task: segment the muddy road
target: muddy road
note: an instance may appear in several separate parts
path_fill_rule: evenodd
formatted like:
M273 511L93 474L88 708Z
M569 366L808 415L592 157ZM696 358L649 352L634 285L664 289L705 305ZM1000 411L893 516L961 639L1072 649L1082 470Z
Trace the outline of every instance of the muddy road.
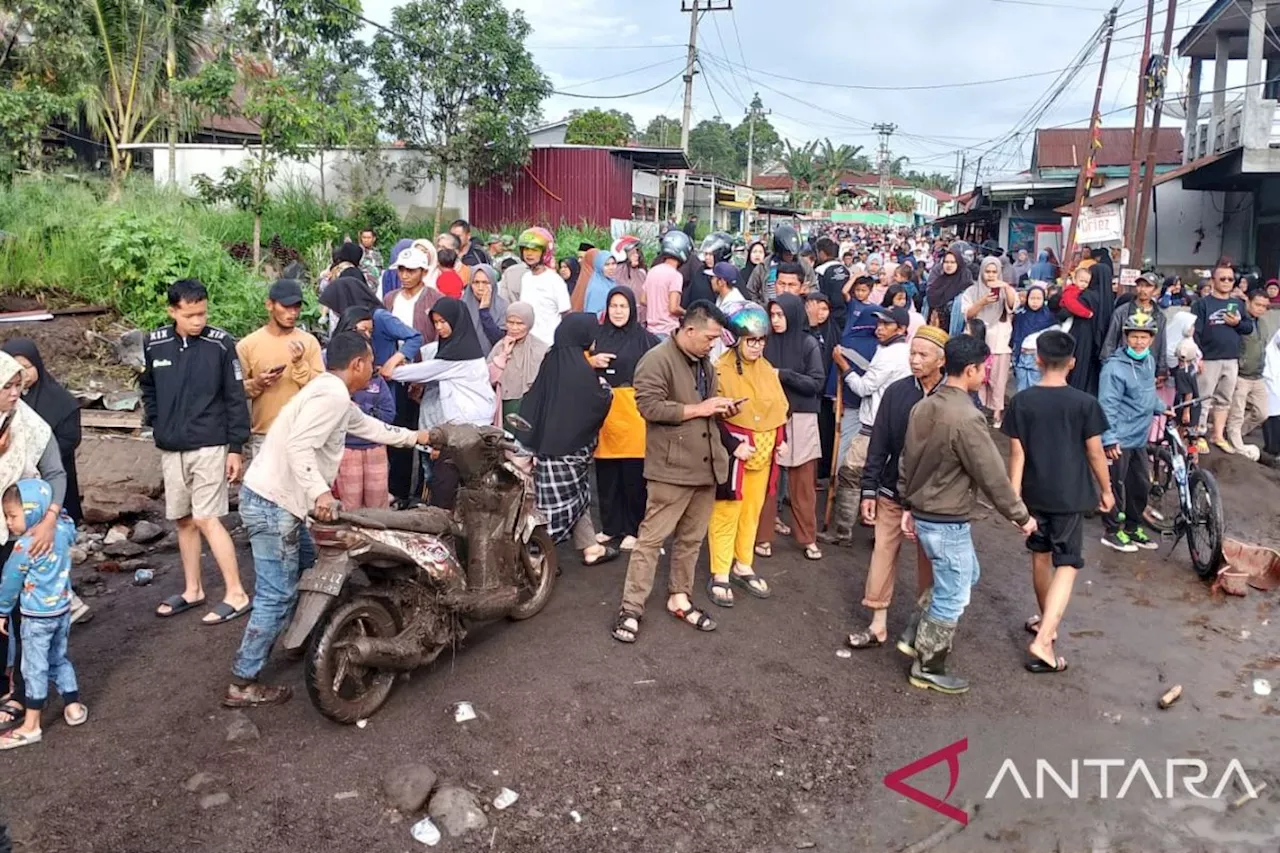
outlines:
M335 726L320 717L307 700L299 666L274 657L264 676L294 685L296 696L285 706L249 711L260 739L227 743L232 714L218 705L244 622L205 628L195 612L167 621L152 616L154 604L181 586L175 553L164 556L171 569L146 589L112 576L109 594L93 599L95 621L73 631L71 653L92 718L76 731L48 712L44 743L0 756L0 808L22 852L317 851L387 853L425 849L408 834L414 819L386 807L379 779L392 766L419 761L490 802L503 786L518 791L519 801L505 812L490 811L488 829L440 842L440 850L778 853L791 850L894 851L951 829L932 851L1275 850L1280 838L1280 698L1254 694L1255 677L1280 683L1277 592L1224 599L1194 577L1185 548L1120 556L1098 545L1099 522L1088 522L1087 560L1058 645L1071 668L1059 675L1026 674L1024 621L1034 610L1025 550L1011 526L991 516L974 525L983 571L951 660L974 684L967 697L946 697L907 686L906 659L890 647L837 657L847 631L862 625L861 594L870 545L828 550L823 563L809 563L787 542L756 566L776 590L768 602L741 596L734 610L711 608L721 630L701 635L666 615L656 594L637 646L622 646L609 638L625 563L587 569L562 549L563 574L549 609L528 623L482 626L458 651L406 680L365 728ZM1223 482L1229 534L1273 544L1280 535L1280 473L1216 453L1206 461ZM1160 797L1140 778L1124 798L1100 795L1095 772L1082 774L1075 800L1051 784L1044 799L1026 799L1007 777L991 799L984 796L1004 758L1012 758L1035 796L1035 758L1046 758L1063 775L1073 759L1147 760ZM969 810L965 827L883 787L887 772L967 737L950 803ZM1217 799L1165 798L1165 759L1181 757L1207 761L1210 792L1233 756L1268 789L1235 811L1225 807L1241 795L1234 780ZM889 629L896 634L906 620L915 568L907 555ZM909 781L940 798L948 791L945 761ZM1156 709L1158 696L1178 682L1184 698L1167 712ZM472 701L479 719L455 724L451 704ZM183 784L207 773L194 793ZM241 538L241 566L252 567Z

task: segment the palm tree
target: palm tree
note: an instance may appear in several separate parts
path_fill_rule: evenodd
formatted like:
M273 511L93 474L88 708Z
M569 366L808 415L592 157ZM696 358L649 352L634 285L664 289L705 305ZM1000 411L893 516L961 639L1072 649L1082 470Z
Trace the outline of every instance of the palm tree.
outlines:
M807 189L812 185L816 177L816 163L815 154L817 147L817 141L810 142L801 146L794 146L790 140L785 140L785 147L781 159L781 164L792 181L791 200L793 205L798 204L799 198L799 187L803 186Z
M132 166L132 151L126 146L145 141L160 121L167 117L171 127L176 127L177 115L172 93L172 82L193 65L203 15L209 0L88 0L97 36L94 60L98 66L96 76L102 83L86 91L84 101L85 117L90 127L108 140L113 193L118 193L122 182Z
M902 175L904 166L909 162L909 157L903 155L892 160L889 166L889 175L897 177Z
M862 147L845 144L834 146L828 137L822 141L821 153L817 157L817 167L828 198L834 199L838 193L841 176L848 171L854 171Z

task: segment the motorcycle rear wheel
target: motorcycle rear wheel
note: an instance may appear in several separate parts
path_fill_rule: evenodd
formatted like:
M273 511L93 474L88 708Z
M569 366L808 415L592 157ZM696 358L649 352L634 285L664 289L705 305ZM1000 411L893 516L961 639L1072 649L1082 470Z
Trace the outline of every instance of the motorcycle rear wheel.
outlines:
M384 602L375 598L360 596L338 605L313 635L306 662L305 681L308 694L313 704L321 714L338 723L353 724L374 714L388 698L395 684L396 673L357 665L349 661L340 643L363 636L390 638L398 633L397 619Z
M508 617L514 621L521 621L537 615L547 604L553 591L558 571L558 562L555 544L545 526L540 526L533 531L528 542L522 545L520 554L524 571L531 577L522 592L519 604L509 612Z

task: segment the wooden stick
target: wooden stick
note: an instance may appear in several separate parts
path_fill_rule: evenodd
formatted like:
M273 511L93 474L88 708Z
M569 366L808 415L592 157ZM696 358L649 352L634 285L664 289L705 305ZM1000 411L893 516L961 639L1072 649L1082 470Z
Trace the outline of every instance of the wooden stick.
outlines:
M834 501L838 484L838 476L840 460L840 434L843 415L843 392L844 380L843 376L838 376L837 392L835 399L835 429L833 439L833 445L831 469L828 481L828 492L824 520L824 531L830 528L834 505Z

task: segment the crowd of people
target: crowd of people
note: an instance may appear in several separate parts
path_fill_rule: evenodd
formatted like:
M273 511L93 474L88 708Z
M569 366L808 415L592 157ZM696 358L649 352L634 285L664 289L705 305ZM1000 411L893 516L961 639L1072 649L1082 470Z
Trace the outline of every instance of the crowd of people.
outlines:
M239 341L207 323L208 293L199 280L176 281L167 292L171 323L148 333L140 385L146 416L162 458L166 514L176 525L185 584L154 611L166 619L207 604L200 559L203 539L223 579L222 597L201 618L210 627L248 617L223 703L235 707L282 702L291 691L258 678L296 599L299 573L315 559L306 519L331 519L336 507L453 507L459 474L445 458L415 450L441 424L512 425L535 461L536 502L556 543L569 542L589 567L628 557L612 638L636 643L664 547L671 547L666 611L700 632L718 624L694 599L699 553L708 542L707 602L720 609L773 595L767 565L785 538L808 560L824 560L824 548L871 541L863 600L870 619L846 641L859 651L886 646L898 557L905 541L916 549L916 609L896 647L911 657L910 683L950 694L969 689L946 662L980 568L969 527L979 490L1026 538L1038 614L1029 621L1028 671L1054 674L1068 667L1054 644L1083 556L1085 514L1103 514L1102 544L1124 553L1157 546L1143 522L1149 482L1147 447L1172 404L1185 402L1181 421L1191 445L1277 465L1280 445L1280 282L1243 278L1224 260L1195 288L1148 272L1121 288L1111 252L1100 248L1069 259L937 237L922 230L862 227L801 233L784 223L760 241L713 232L695 246L693 227L663 229L651 259L637 237L558 253L553 233L539 226L479 243L462 219L434 239L401 240L385 265L372 230L339 247L317 284L324 326L319 337L298 325L309 284L286 277L266 289L264 326ZM0 713L0 749L36 743L51 679L74 726L87 718L65 648L73 612L69 550L79 512L73 452L79 440L78 405L47 373L34 344L15 338L0 352L0 496L4 509L0 614L10 613L0 643L12 676ZM256 578L252 599L241 583L235 547L222 523L236 482ZM1007 466L993 439L993 429L1010 438ZM1245 441L1262 426L1262 449Z

